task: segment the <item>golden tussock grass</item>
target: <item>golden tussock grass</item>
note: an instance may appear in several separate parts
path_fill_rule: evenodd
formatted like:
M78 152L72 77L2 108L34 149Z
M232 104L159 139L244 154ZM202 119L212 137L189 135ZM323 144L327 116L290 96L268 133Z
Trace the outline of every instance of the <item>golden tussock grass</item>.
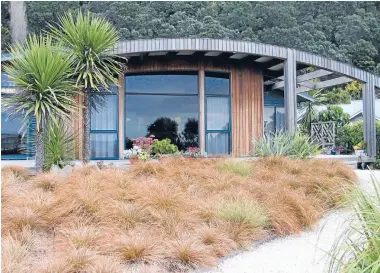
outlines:
M278 157L252 161L243 161L227 159L206 160L202 159L164 158L158 163L140 162L125 170L117 169L97 169L89 166L74 169L73 173L65 176L48 173L32 177L21 169L7 168L2 174L2 206L3 268L8 268L6 272L23 272L26 263L32 272L121 272L134 269L140 272L176 272L198 267L213 267L219 257L227 256L233 251L246 248L266 236L294 234L313 226L325 212L342 204L345 189L354 185L356 180L353 170L341 163L318 160L294 160ZM46 244L53 246L51 253L38 251L35 244L28 244L28 231L41 233L39 245ZM42 266L38 259L45 261ZM43 243L41 237L45 235Z

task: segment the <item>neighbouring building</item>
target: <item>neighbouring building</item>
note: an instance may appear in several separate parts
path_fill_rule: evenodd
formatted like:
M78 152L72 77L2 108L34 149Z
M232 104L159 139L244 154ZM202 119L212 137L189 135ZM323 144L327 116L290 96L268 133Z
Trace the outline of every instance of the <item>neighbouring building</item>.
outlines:
M297 126L297 103L314 100L304 92L314 89L329 87L349 82L355 79L363 83L364 102L363 115L366 122L365 140L369 143L367 154L374 157L375 133L374 124L375 116L374 101L375 87L380 87L380 78L374 75L349 65L319 56L292 49L241 40L195 39L155 39L128 41L121 42L115 50L116 53L128 58L127 72L119 76L119 86L115 88L113 93L104 93L105 105L99 111L91 110L91 155L93 159L121 159L124 149L131 147L131 142L134 138L152 135L159 139L168 138L181 149L192 146L199 147L210 155L247 156L253 151L253 140L259 138L265 133L278 130L294 131ZM20 121L4 122L6 113L2 113L2 144L18 140L19 145L28 147L28 139L22 140L17 130L20 126ZM73 127L77 134L77 156L80 158L82 120L80 111L73 122ZM2 73L2 96L12 95L14 88L6 75ZM12 158L12 149L2 152L2 159ZM307 73L304 69L310 66L317 67L315 71ZM313 79L327 77L326 81L314 82ZM3 55L2 62L6 62L11 57ZM33 134L33 128L26 136ZM81 103L80 96L77 103ZM27 153L28 148L22 150Z

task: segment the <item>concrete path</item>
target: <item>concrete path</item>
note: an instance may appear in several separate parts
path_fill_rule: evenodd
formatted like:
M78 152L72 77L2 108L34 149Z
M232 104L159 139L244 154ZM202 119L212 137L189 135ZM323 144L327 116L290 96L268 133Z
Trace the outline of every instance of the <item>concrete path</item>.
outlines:
M319 273L326 272L326 268L328 261L328 253L333 245L335 240L349 224L347 220L351 212L341 210L329 214L324 217L313 230L303 232L299 235L295 236L290 236L268 242L252 248L246 251L231 257L223 259L217 268L212 270L201 270L196 272L219 273ZM360 186L369 192L373 191L373 187L371 186L370 171L357 170L356 172L360 181ZM374 171L375 176L380 179L380 171Z

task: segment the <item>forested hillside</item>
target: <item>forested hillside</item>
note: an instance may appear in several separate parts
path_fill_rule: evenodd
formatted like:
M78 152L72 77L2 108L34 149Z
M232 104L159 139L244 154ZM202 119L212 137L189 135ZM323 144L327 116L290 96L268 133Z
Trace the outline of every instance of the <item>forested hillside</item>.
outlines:
M123 39L131 39L161 37L199 37L237 39L261 42L295 48L316 53L353 64L358 67L380 74L380 2L228 2L83 2L27 2L27 8L28 32L38 32L46 28L48 23L53 23L57 20L57 16L67 9L87 9L106 17L117 27ZM9 20L9 15L7 11L8 2L2 2L2 47L10 41Z

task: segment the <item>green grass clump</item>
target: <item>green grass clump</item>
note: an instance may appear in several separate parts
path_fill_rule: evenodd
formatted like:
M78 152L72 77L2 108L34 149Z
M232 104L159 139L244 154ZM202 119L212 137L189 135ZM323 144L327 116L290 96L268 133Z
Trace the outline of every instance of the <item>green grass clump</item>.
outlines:
M222 172L227 172L231 173L244 177L250 176L251 174L251 165L248 163L243 161L233 160L227 160L217 165L217 169Z
M329 273L343 272L348 273L366 272L367 273L380 273L380 182L371 173L372 185L374 188L374 194L370 194L363 190L358 188L352 191L348 196L349 204L352 208L354 212L352 216L352 221L350 227L339 237L331 251L331 258L328 270Z
M248 226L253 229L263 227L266 223L268 219L266 212L260 204L254 201L245 199L234 199L230 200L226 200L220 204L220 206L215 214L217 218L228 222L240 224L244 224Z

